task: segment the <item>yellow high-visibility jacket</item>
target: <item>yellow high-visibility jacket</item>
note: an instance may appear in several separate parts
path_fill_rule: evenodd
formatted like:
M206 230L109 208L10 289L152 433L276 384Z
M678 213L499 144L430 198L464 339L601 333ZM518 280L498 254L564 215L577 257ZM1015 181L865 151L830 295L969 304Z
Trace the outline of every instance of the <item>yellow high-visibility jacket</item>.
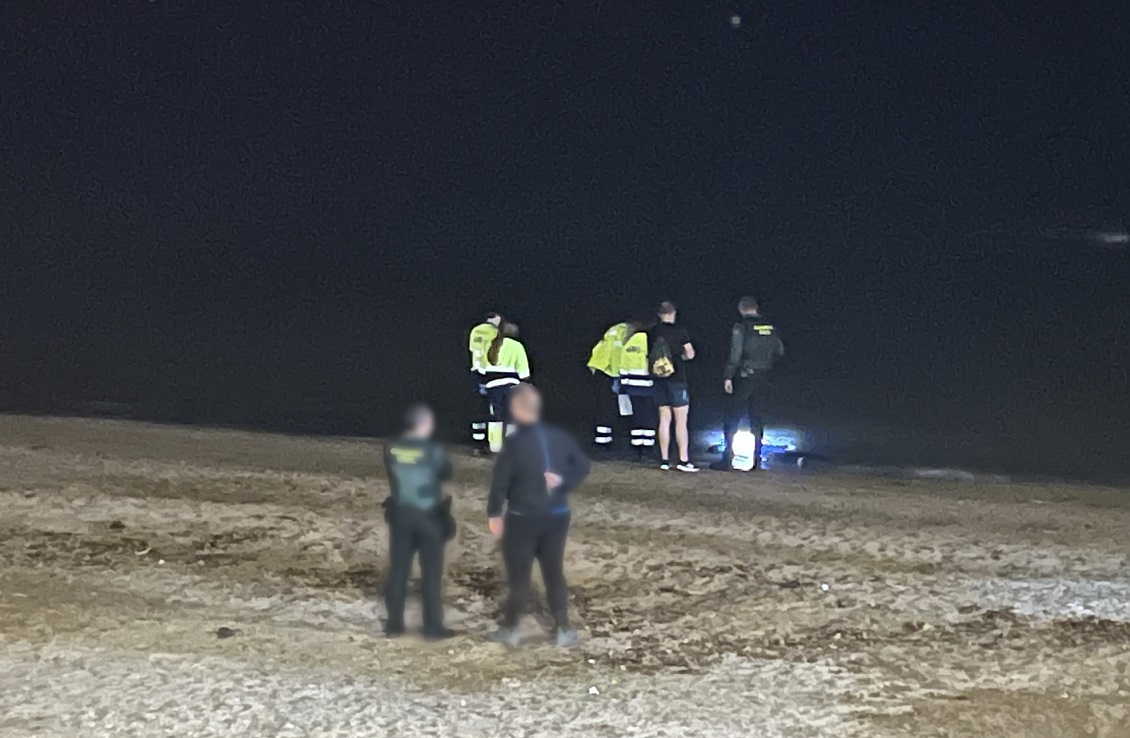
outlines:
M487 364L487 352L491 343L497 335L499 329L490 322L484 322L475 326L470 332L469 345L471 371L477 373L483 373Z
M630 336L624 341L620 356L619 376L620 377L620 394L648 396L652 394L653 382L650 373L648 358L648 337L646 331L638 331Z
M629 329L628 323L620 323L611 327L606 331L601 339L593 348L587 365L594 373L598 371L612 378L618 378L620 374L620 362L624 339Z
M517 384L521 381L527 380L531 374L527 354L523 344L514 338L506 337L503 341L498 354L497 361L491 363L484 353L485 365L483 386L489 389L500 386Z

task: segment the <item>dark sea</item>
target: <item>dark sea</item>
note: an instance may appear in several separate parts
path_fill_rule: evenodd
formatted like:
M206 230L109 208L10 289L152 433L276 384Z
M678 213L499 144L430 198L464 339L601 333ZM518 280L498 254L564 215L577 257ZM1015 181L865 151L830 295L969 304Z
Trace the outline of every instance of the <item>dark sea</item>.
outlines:
M963 397L944 384L934 393L908 390L894 382L805 377L787 364L777 371L766 416L769 425L802 432L804 450L820 456L827 466L860 470L939 469L1026 479L1055 479L1130 485L1130 435L1118 404L1067 389L1051 390L1035 385L1017 387L1000 397ZM0 392L0 411L67 416L112 417L164 423L229 427L293 434L381 438L395 432L399 410L412 399L431 401L439 413L443 438L455 444L466 440L466 425L477 406L468 376L453 356L442 375L400 374L386 367L368 372L359 363L336 373L310 356L310 361L263 373L243 372L236 362L223 372L166 370L128 383L90 381L80 386L38 385L33 376ZM534 381L544 391L548 417L587 437L598 387L582 364L538 367L535 358ZM692 420L700 459L709 460L702 442L721 429L723 399L717 379L701 365L692 372Z

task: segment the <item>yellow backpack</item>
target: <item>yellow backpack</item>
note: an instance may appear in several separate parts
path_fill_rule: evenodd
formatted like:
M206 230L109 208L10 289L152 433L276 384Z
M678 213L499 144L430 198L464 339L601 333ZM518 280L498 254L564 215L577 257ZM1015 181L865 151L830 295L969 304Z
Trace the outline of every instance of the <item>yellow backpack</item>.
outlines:
M650 349L648 358L649 360L650 372L654 377L661 378L669 377L675 373L675 369L672 355L667 340L660 335L653 343Z

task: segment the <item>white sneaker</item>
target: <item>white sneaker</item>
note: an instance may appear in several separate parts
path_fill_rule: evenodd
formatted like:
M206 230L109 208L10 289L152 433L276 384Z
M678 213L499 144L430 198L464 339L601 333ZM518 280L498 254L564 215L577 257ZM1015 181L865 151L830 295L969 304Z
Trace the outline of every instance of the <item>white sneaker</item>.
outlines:
M581 640L579 634L574 629L568 629L564 630L558 630L555 637L556 645L563 648L571 648L580 644Z
M669 462L665 461L662 461L659 466L660 471L668 471L670 470L670 466Z
M682 472L691 473L697 473L700 469L691 462L681 462L676 465L676 469Z
M520 637L517 631L499 627L498 629L488 634L486 638L489 642L498 643L513 648L517 648L520 644Z

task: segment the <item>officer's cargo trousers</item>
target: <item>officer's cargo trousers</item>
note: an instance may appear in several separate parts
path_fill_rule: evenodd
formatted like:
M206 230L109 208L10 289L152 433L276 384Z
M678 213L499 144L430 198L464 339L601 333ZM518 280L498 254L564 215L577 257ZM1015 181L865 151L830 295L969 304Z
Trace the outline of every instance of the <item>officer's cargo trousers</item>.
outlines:
M724 422L724 459L733 460L733 441L744 415L748 417L751 431L756 440L755 452L753 461L756 466L759 462L761 439L764 431L763 420L767 391L766 375L762 374L754 374L750 376L733 379L733 392L726 399Z
M385 589L385 598L388 615L386 630L390 632L404 632L404 612L408 581L414 556L418 553L420 562L424 634L438 634L443 627L442 584L445 538L444 512L438 507L428 511L394 504L389 515L390 530L389 547L390 564Z

